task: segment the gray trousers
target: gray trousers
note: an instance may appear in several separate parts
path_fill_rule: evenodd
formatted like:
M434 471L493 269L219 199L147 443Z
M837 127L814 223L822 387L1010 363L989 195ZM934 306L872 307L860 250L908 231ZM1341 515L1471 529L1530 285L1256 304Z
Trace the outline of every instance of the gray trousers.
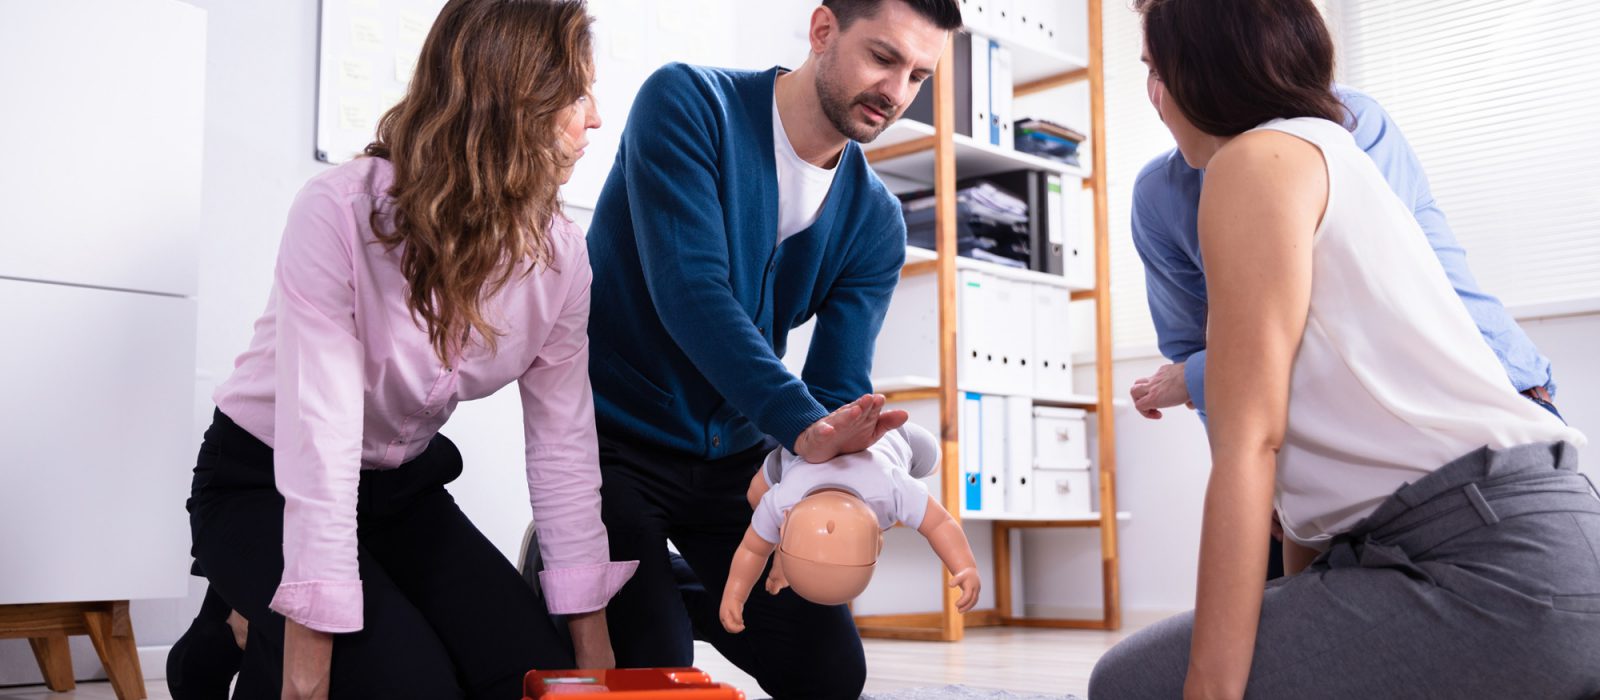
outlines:
M1577 450L1568 443L1552 443L1473 452L1400 489L1302 573L1267 584L1246 694L1246 698L1584 698L1600 693L1600 500L1589 480L1577 472ZM1101 659L1090 677L1089 700L1182 697L1194 621L1192 611L1166 620L1125 639Z

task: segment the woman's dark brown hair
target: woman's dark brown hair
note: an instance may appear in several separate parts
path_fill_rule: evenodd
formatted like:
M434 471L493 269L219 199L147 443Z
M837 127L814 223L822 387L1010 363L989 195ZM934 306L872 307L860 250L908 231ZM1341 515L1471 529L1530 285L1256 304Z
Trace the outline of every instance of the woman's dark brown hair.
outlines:
M516 274L550 262L549 227L560 211L559 186L571 159L558 145L562 118L588 93L592 71L590 19L583 0L452 0L444 6L427 37L405 97L384 115L366 155L388 159L393 165L394 230L382 232L374 211L373 226L383 244L403 247L401 267L408 284L408 307L425 322L434 351L449 366L464 348L470 331L476 331L493 352L498 334L482 305Z
M1334 48L1328 29L1311 0L1136 0L1134 9L1143 15L1146 53L1154 70L1180 111L1201 131L1216 136L1233 136L1277 118L1317 117L1344 124L1347 111L1332 92L1334 73Z

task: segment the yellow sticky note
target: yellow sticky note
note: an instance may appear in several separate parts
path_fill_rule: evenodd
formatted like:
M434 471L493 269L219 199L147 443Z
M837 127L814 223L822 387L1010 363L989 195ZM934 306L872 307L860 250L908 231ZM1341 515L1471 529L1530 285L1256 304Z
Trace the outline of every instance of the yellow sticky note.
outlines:
M344 57L339 60L338 67L341 86L347 90L354 91L370 91L373 85L372 78L372 65L368 60L350 57Z
M384 41L381 24L375 19L367 17L354 17L350 19L351 33L351 44L353 48L364 50L381 50Z
M345 97L340 99L339 106L339 125L341 129L365 131L371 131L374 123L372 110L369 104L363 99Z
M422 44L426 38L431 26L431 19L422 13L411 10L403 10L398 17L398 24L397 37L400 42L406 44Z

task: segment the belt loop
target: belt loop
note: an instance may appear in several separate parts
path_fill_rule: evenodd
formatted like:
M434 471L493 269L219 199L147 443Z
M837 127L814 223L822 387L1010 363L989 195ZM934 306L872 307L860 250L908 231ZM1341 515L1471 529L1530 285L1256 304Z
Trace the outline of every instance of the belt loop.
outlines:
M1471 504L1486 525L1492 525L1498 523L1500 519L1484 498L1476 483L1468 483L1462 490Z

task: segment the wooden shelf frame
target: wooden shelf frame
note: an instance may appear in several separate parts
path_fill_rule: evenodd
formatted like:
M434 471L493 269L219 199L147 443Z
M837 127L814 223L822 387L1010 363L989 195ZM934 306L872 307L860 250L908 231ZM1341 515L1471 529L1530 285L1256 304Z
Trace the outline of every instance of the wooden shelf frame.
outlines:
M1093 192L1096 289L1073 291L1072 300L1094 302L1096 333L1096 393L1091 402L1039 402L1083 408L1096 413L1099 517L1048 519L984 519L993 523L994 571L989 584L996 592L996 608L959 613L955 606L959 591L949 587L950 573L941 569L942 609L929 613L856 616L862 637L957 642L967 627L1009 626L1107 630L1119 629L1122 623L1117 521L1128 516L1116 510L1116 446L1112 390L1111 305L1106 163L1105 88L1102 0L1086 0L1089 47L1087 67L1072 67L1058 74L1032 78L1014 87L1019 96L1088 81L1090 94L1092 161L1083 186ZM902 401L938 399L943 463L939 499L954 517L960 518L959 427L960 392L957 375L957 346L956 165L958 144L954 134L954 86L951 66L953 47L948 43L934 78L934 133L867 152L869 162L879 163L933 150L937 256L908 263L902 275L937 274L939 374L937 386L913 387L891 392L890 400ZM1101 534L1102 616L1098 619L1017 617L1011 589L1011 531L1040 528L1093 528Z
M1016 85L1014 91L1015 96L1024 96L1081 82L1089 78L1089 68L1084 68L1066 72Z
M875 142L875 146L865 152L865 157L878 171L927 186L930 182L927 175L935 159L932 153L936 139L934 126L910 120L894 122ZM1039 170L1058 174L1065 178L1088 181L1090 173L1080 165L1076 165L983 142L962 134L953 137L957 161L964 172L963 178L1022 169ZM1047 79L1053 81L1071 74L1063 74Z

